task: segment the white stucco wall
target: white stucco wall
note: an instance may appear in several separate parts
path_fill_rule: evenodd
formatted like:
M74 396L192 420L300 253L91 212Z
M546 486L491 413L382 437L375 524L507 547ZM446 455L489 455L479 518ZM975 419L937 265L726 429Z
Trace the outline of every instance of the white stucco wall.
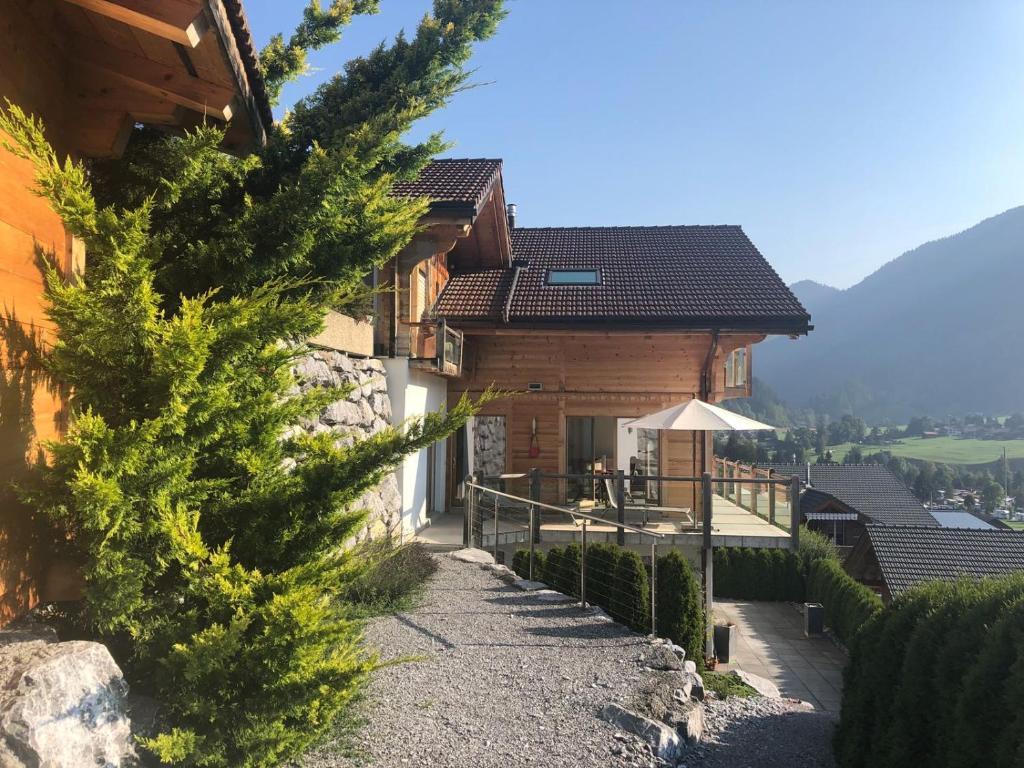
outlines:
M427 524L431 509L443 510L446 457L446 446L443 441L434 445L434 499L432 505L428 505L429 448L407 457L397 471L396 476L401 494L401 514L403 535L415 533ZM393 414L393 423L398 424L407 419L440 410L447 402L447 384L445 379L411 368L407 358L381 358L387 373L387 386Z

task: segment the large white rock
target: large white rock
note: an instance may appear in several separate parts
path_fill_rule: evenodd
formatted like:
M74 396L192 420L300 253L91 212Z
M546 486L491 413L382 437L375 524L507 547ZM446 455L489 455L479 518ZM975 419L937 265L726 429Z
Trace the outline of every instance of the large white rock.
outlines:
M466 548L452 553L450 557L463 562L481 564L494 564L494 559L492 555L484 550L473 548Z
M682 742L676 730L666 724L653 720L614 703L608 703L602 709L600 715L606 721L643 739L651 748L654 755L664 761L674 764L680 754Z
M5 768L78 768L82 766L102 766L106 768L126 768L138 765L126 704L127 684L106 647L98 643L82 641L54 642L52 637L17 637L15 632L0 635L0 767Z
M771 698L781 698L781 693L777 685L773 682L765 678L745 671L737 668L732 670L732 674L748 685L763 696Z

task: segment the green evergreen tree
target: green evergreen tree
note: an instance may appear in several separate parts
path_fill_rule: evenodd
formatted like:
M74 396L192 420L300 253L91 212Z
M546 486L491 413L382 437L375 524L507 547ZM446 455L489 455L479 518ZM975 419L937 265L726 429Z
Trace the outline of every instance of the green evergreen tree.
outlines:
M84 567L86 618L96 635L108 641L133 680L164 703L169 728L146 743L165 763L206 766L274 766L297 754L329 728L376 664L336 596L363 566L343 545L364 523L356 501L410 452L432 444L463 424L474 409L470 401L346 446L327 436L295 436L291 427L347 393L340 389L295 395L290 368L304 351L301 341L319 331L326 308L347 306L359 295L364 275L396 254L413 238L427 202L390 197L392 183L415 173L442 144L437 135L414 147L400 142L404 131L464 85L470 45L490 35L502 15L501 0L438 0L411 40L400 38L351 64L272 128L268 146L244 159L221 153L222 130L204 127L181 139L139 132L124 160L84 166L59 160L45 139L43 127L9 103L0 120L15 152L35 164L38 190L88 248L87 272L77 283L48 268L47 297L59 335L43 362L56 383L71 392L72 426L23 495L63 526ZM325 11L314 1L287 45L277 38L265 53L271 92L302 71L305 50L333 41L353 12L372 11L376 3L336 1Z
M647 571L639 554L630 550L622 549L616 564L612 602L614 610L611 614L616 620L638 632L646 633L650 631L650 585Z
M669 639L686 650L686 659L693 660L699 669L703 668L704 656L705 622L699 582L690 564L678 550L670 550L668 554L659 558L657 564L656 599L656 629L658 636Z

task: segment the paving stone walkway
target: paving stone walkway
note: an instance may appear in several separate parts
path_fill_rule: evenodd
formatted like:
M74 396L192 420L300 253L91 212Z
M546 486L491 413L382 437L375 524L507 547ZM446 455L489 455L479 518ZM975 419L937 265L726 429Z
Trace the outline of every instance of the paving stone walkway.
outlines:
M801 699L814 705L816 709L838 714L840 709L842 686L842 671L846 661L846 655L827 638L806 638L803 632L803 615L790 603L752 602L716 600L714 610L716 621L736 624L732 640L730 664L720 668L727 670L737 667L773 681L784 696Z

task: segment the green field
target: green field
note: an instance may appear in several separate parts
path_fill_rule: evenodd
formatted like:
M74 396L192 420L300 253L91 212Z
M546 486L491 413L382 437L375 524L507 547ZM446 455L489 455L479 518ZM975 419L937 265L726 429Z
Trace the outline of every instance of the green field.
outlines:
M970 439L961 439L953 437L939 437L935 438L907 438L893 444L883 446L859 445L865 455L887 450L894 456L952 464L982 464L995 461L1000 458L1005 446L1007 459L1024 459L1024 440L1007 440L1003 441ZM852 446L848 443L830 447L835 461L841 461Z
M1020 521L1004 521L1006 525L1015 530L1024 530L1024 522Z

